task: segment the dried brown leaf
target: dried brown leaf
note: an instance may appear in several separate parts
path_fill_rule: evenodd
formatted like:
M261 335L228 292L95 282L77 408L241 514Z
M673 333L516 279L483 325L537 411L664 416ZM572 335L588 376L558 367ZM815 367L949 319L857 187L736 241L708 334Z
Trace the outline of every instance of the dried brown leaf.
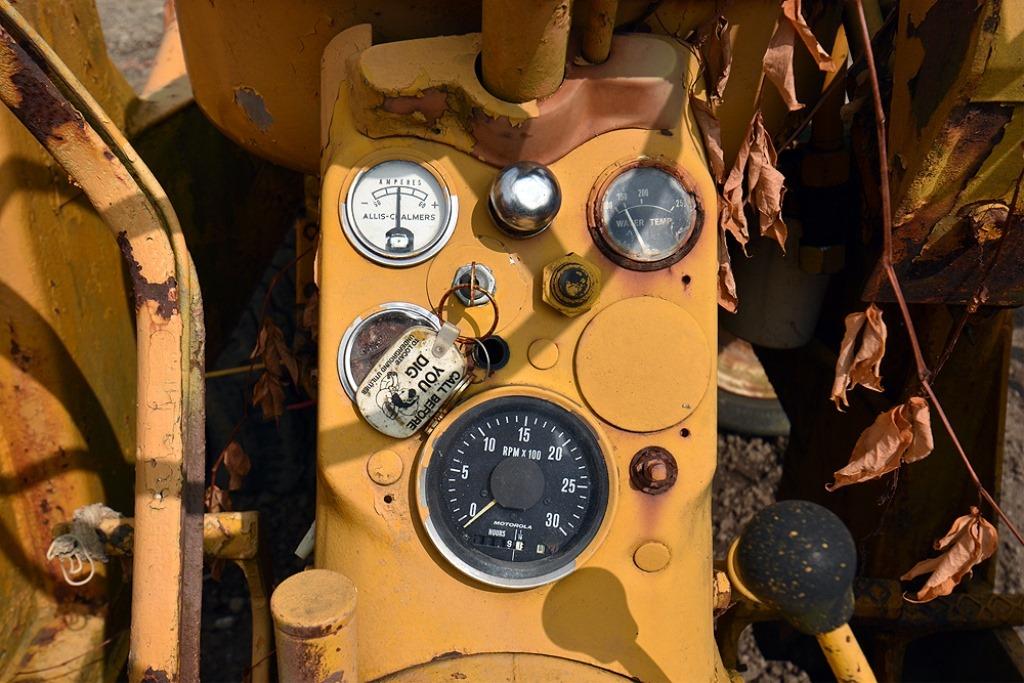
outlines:
M236 491L241 489L244 478L249 472L251 468L251 463L248 456L237 441L231 441L224 450L223 457L223 464L229 475L228 491Z
M972 573L973 567L992 556L998 546L998 533L995 527L982 517L978 508L972 506L968 515L957 518L945 536L934 543L934 548L942 553L939 557L927 559L918 563L902 576L900 580L909 580L927 573L931 574L916 594L916 602L926 602L941 596L949 595L961 581Z
M207 511L213 513L225 511L231 511L232 507L229 492L213 484L206 489L204 500Z
M731 260L724 231L719 228L719 262L718 285L718 302L720 306L731 313L735 313L738 308L738 300L735 280L731 265Z
M745 250L750 238L744 208L743 182L746 172L751 150L751 136L749 128L747 135L740 146L732 167L725 179L722 189L722 203L719 223L722 230L728 231ZM761 115L757 112L755 119ZM750 128L754 125L752 121Z
M777 89L787 107L791 111L797 111L805 106L797 100L793 58L796 39L796 33L791 23L784 18L779 21L763 58L763 69L766 77Z
M771 137L765 129L761 112L755 114L751 127L749 160L747 166L747 184L750 203L757 209L759 216L760 234L775 239L784 253L788 230L782 218L782 202L785 191L783 174L776 169L777 157Z
M284 392L283 387L279 379L268 371L264 371L254 386L252 400L253 406L259 406L266 420L279 418L284 412Z
M831 56L819 43L802 15L801 0L782 0L782 12L804 44L821 71L832 72L837 69L837 65L833 63Z
M316 341L319 330L318 326L319 318L319 291L315 290L308 298L302 312L301 319L301 325L310 332L311 338Z
M299 375L297 362L285 341L283 333L277 325L268 317L263 320L255 349L249 358L261 358L267 370L277 378L282 378L286 369L294 384L298 384Z
M887 333L881 310L873 303L862 313L853 313L847 316L845 322L845 331L837 360L831 398L840 412L849 404L846 394L848 390L859 384L873 391L882 391L880 372L880 365L885 353Z
M691 109L702 136L712 174L717 184L721 184L724 177L724 156L721 138L721 128L719 120L708 103L691 94L690 99Z
M911 397L907 402L879 415L873 424L863 432L854 446L848 465L834 473L834 482L825 486L829 492L853 484L876 479L899 468L902 463L921 460L931 452L933 445L930 424L930 414L927 402L922 397Z
M724 15L718 14L699 29L696 41L700 49L705 67L709 99L716 105L720 102L725 90L731 70L732 54L732 48L729 36L729 24Z

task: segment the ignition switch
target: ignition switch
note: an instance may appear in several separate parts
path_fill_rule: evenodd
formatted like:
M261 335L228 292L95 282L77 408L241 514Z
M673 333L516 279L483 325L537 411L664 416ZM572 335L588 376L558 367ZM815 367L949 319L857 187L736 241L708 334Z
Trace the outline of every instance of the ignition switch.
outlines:
M451 287L464 287L455 291L455 295L464 306L478 306L489 303L488 293L493 297L497 288L497 283L492 270L485 265L478 263L462 265L456 272Z

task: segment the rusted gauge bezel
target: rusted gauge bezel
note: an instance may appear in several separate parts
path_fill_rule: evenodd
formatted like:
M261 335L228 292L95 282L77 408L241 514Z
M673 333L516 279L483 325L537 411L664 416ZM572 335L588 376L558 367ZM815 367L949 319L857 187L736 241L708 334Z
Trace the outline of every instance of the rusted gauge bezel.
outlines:
M691 251L701 234L705 218L705 213L698 186L688 172L663 157L633 157L617 162L603 171L592 188L588 199L587 212L588 228L595 244L604 255L619 266L632 270L645 272L663 269L677 263ZM657 168L675 178L692 197L694 201L694 223L689 237L677 250L667 257L656 261L644 262L634 260L616 250L611 244L604 218L603 205L606 192L611 183L624 172L641 167Z

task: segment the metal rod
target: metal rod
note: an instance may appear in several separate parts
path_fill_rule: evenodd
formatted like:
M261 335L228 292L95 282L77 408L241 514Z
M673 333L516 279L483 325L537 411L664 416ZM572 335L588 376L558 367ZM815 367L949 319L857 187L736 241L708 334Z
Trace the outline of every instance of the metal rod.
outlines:
M482 48L481 65L484 86L495 96L506 101L519 103L548 96L557 90L564 77L569 30L571 25L571 0L484 0L482 11Z
M588 11L585 21L582 45L583 57L592 64L600 64L607 60L611 47L612 36L615 26L619 0L590 0Z

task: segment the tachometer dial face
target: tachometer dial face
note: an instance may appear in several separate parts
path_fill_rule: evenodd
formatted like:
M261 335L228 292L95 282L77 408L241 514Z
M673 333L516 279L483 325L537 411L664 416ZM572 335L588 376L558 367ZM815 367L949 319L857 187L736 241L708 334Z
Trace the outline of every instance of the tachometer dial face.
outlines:
M604 185L592 210L592 230L600 248L619 265L636 270L651 270L668 266L682 258L692 245L699 216L699 207L694 194L686 187L678 170L660 163L644 160L622 169Z
M424 164L407 160L389 160L372 165L358 174L351 184L347 197L341 208L343 228L355 248L370 259L382 264L399 266L419 263L432 256L443 247L454 229L458 204L438 176Z
M551 582L574 570L576 557L592 542L604 517L608 501L608 474L604 456L592 429L576 415L557 404L535 397L510 396L483 402L461 415L437 438L420 480L420 504L426 506L425 523L429 534L443 555L461 571L483 582L504 587L525 588Z

